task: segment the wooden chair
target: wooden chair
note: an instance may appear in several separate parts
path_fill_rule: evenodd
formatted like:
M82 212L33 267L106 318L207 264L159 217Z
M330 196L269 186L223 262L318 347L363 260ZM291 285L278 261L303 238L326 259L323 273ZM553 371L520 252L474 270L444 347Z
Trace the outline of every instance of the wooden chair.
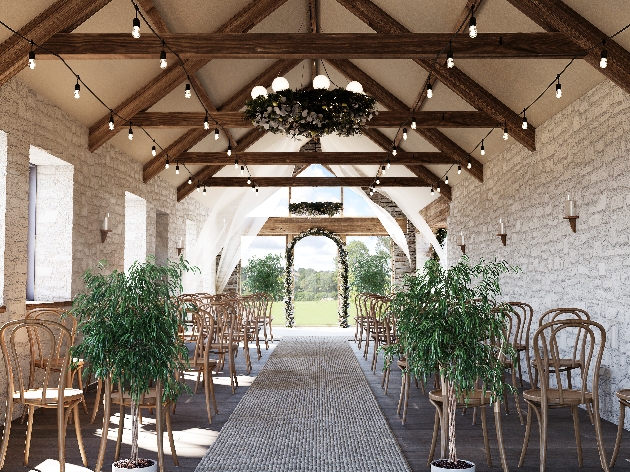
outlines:
M28 334L31 357L29 383L29 388L31 388L36 369L45 369L49 363L53 372L61 372L63 360L70 348L74 343L77 327L77 319L64 309L54 308L39 308L28 311L25 316L25 319L34 319L47 320L60 323L70 330L72 337L67 344L60 346L60 357L53 359L47 358L43 353L41 340L38 335L39 330L27 330ZM71 370L70 385L71 387L76 373L79 390L84 391L83 382L83 373L84 363L82 359L77 359L72 363ZM88 413L87 405L85 401L82 403L85 414Z
M573 416L578 459L578 465L582 468L583 462L579 428L578 407L583 404L587 409L592 406L596 438L602 467L607 472L609 469L606 460L602 437L598 394L599 372L606 339L605 329L598 323L583 319L556 319L539 327L533 337L534 360L540 377L540 388L533 388L522 393L528 405L528 414L525 437L519 467L523 464L531 431L532 411L536 412L540 431L540 471L544 472L546 463L548 419L549 408L570 408ZM571 358L580 360L580 380L578 388L574 388L569 384L570 374L567 378L567 387L563 386L562 372L566 372L566 356L562 351L566 349L573 350ZM588 391L588 385L592 385L592 391Z
M506 320L505 338L518 354L517 347L520 334L523 330L522 327L523 325L521 317L519 312L512 309L511 305L505 306ZM506 358L504 360L504 365L506 370L510 370L512 381L512 385L515 389L514 394L514 398L517 411L521 425L523 425L524 421L520 405L519 393L516 389L516 364L519 364L519 371L520 369L520 364L517 359ZM506 391L504 395L505 414L509 414L509 410Z
M380 345L386 343L389 336L390 325L386 324L386 315L389 309L389 304L390 300L387 297L371 295L370 325L369 330L373 348L371 369L375 373L376 373L378 361L378 354Z
M408 364L406 356L397 361L397 365L401 371L402 376L401 381L401 390L396 414L400 416L401 408L403 412L402 419L402 424L405 425L406 421L411 380L411 374L408 369ZM425 393L425 389L423 380L420 380L420 387L424 395ZM416 388L418 388L418 379L415 377Z
M513 346L517 353L519 360L518 372L519 376L520 386L522 388L524 387L523 382L521 353L525 354L525 365L528 370L529 381L532 382L531 362L530 351L530 341L531 325L533 318L533 308L528 304L521 302L508 302L514 312L518 314L521 322L519 331L514 334L514 342Z
M610 463L610 468L614 467L618 454L624 428L625 416L625 408L630 406L630 389L623 389L616 392L615 395L619 401L620 411L617 435L613 454Z
M164 458L163 443L164 423L165 421L174 465L179 466L172 432L170 412L170 402L162 402L162 386L161 381L155 381L156 387L150 389L146 394L142 395L139 405L139 415L142 409L155 410L158 457L158 468L159 472L164 472ZM114 461L119 460L124 426L125 407L131 407L131 397L122 388L119 383L117 391L112 391L111 379L106 377L105 382L104 413L103 426L97 462L95 472L100 472L103 466L109 428L111 407L112 403L120 406L120 417Z
M72 345L73 333L61 323L43 319L26 319L6 322L0 329L0 343L5 361L7 385L5 428L0 455L0 469L4 466L14 408L14 404L20 404L27 408L28 414L26 441L24 452L24 466L28 465L30 446L35 408L57 409L58 447L59 460L61 472L65 472L65 449L66 429L71 412L74 416L75 429L83 465L88 467L81 432L78 406L84 399L83 390L66 387L70 382L70 359L68 355L62 355L63 346ZM16 350L16 340L33 334L40 342L42 358L58 359L62 362L54 369L51 361L42 368L43 374L31 376L31 387L26 387L23 369L30 369L22 361L24 354Z
M222 369L227 358L229 372L232 391L233 395L238 387L238 382L235 364L235 354L238 349L238 343L234 339L234 312L231 306L231 302L219 302L199 306L200 313L205 317L206 323L209 327L214 322L214 330L207 344L210 354L216 355L218 363L217 369Z

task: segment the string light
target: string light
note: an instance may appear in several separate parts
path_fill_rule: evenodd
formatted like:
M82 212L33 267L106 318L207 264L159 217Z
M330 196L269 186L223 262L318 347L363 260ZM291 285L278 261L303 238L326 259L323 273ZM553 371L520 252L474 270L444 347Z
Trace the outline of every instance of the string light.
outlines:
M199 192L200 192L200 183L199 181L197 182L196 191Z
M523 110L522 128L522 129L526 130L528 127L528 123L527 118L525 112L526 114L526 109Z
M445 180L445 184L447 184L447 186L449 182L448 175L447 174Z
M188 99L191 98L192 94L191 93L191 87L189 83L187 83L185 87L184 97Z
M79 82L79 76L77 76L77 80L76 84L74 88L74 97L75 99L79 99L80 97L80 87L81 89Z
M407 128L404 128L403 131L403 136L402 134L403 140L407 140L408 136L407 132Z
M484 139L482 139L480 151L480 153L482 156L486 154L484 143Z
M429 82L427 86L426 97L429 98L429 99L433 97L432 85Z
M227 155L230 156L231 156L232 152L232 148L231 144L229 144L227 150Z
M168 65L166 56L166 52L164 49L164 41L162 50L160 54L160 68L162 69L166 69Z
M397 147L394 145L392 148L392 155L395 156L397 155Z
M35 53L32 49L29 53L28 58L29 65L30 69L35 69L36 65L35 60Z
M503 130L503 140L507 140L509 139L509 135L507 126L506 124Z
M458 172L457 170L458 175L461 174L462 170L461 165L458 165Z
M168 155L165 162L165 169L168 169L170 167L170 163L168 157Z
M204 119L204 123L203 125L205 130L209 130L210 127L208 118L208 114L206 112L206 115Z
M217 140L219 139L220 133L219 129L217 128L215 128L214 135L214 139Z
M452 42L453 41L449 40L449 50L447 54L447 68L453 68L455 64L452 50Z
M390 161L388 158L386 166L388 170L389 168L390 170L391 165Z
M430 193L433 197L434 193L434 189L432 185L431 187Z
M437 192L440 193L441 193L441 185L439 181L438 180L437 188Z
M140 38L140 25L141 27L140 21L137 15L138 15L138 8L136 5L136 15L132 22L132 34L133 38L138 39Z
M131 126L131 123L129 129L128 134L128 138L129 140L133 140L133 130Z
M255 189L255 193L258 194L259 192L259 190L257 186Z
M383 165L381 168L381 174L384 175L385 175L386 171L386 165Z
M155 157L157 154L156 146L154 145L153 144L151 151L152 156Z
M607 66L608 61L607 58L608 54L606 49L602 49L600 57L600 68L605 69ZM605 46L606 41L605 38L602 42L602 45Z
M412 117L411 125L411 129L414 130L416 130L417 126L416 118L414 117Z
M235 169L238 169L238 161L239 160L235 159L234 164Z
M203 196L206 196L206 186L204 183L203 190Z
M377 186L378 185L380 184L380 180L378 177L375 182L376 182Z
M467 169L471 169L472 167L472 163L471 158L469 155L467 165Z
M247 182L248 185L251 184L251 179L252 178L248 177Z
M556 88L556 92L555 94L556 98L561 98L562 96L562 89L560 81L560 76L558 73L557 80Z
M240 174L243 175L244 175L244 167L245 166L241 165L240 170Z
M469 37L473 39L477 37L477 24L476 19L474 15L474 4L471 8L471 18L469 24Z
M175 171L176 175L179 175L180 171L179 173L179 165L177 162L176 165Z
M253 192L255 192L255 187L256 187L254 183L253 183L251 187Z
M192 177L189 177L187 182L189 186L190 185L192 184Z
M109 129L110 131L114 130L115 126L114 120L113 113L110 113L109 124Z

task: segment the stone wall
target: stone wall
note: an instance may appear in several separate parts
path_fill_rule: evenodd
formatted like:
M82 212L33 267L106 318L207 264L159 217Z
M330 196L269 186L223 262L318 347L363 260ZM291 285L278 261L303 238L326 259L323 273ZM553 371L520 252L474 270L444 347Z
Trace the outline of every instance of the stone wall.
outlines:
M618 405L613 393L618 389L630 387L630 289L630 167L630 95L606 80L541 126L536 131L537 152L531 153L517 143L485 164L483 184L469 177L454 186L449 221L449 263L457 261L462 254L454 239L462 230L466 240L466 254L474 261L498 257L522 268L522 274L503 278L502 286L505 300L518 300L532 304L537 318L546 310L556 307L579 307L587 310L593 319L605 327L609 336L604 355L600 391L603 417L617 422ZM575 200L578 216L577 233L573 233L563 215L567 193ZM499 218L504 220L508 246L503 246L496 235ZM616 345L612 341L615 330L618 334Z

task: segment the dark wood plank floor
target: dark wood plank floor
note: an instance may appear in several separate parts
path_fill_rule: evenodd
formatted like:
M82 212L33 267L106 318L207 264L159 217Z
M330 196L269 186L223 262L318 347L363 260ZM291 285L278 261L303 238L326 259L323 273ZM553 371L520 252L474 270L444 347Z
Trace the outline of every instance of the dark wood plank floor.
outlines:
M168 471L192 472L251 383L273 349L272 344L269 351L263 350L263 358L259 361L253 360L253 370L251 376L239 376L241 387L232 396L227 377L221 373L215 381L219 411L211 426L206 423L204 394L184 395L179 401L173 423L176 447L181 467L175 468L169 454L168 442L165 437L165 464ZM352 343L359 362L396 438L413 471L426 471L435 411L425 395L412 385L407 423L404 427L396 413L400 384L400 372L394 368L391 375L389 393L385 395L380 385L380 371L375 375L370 370L370 365ZM585 412L581 410L580 425L585 467L578 469L572 419L569 411L557 410L550 414L550 438L547 470L551 472L580 471L588 472L601 470L595 442L594 431ZM53 412L48 411L43 414L36 413L31 449L30 468L22 465L25 431L25 426L18 421L13 421L6 463L3 471L29 471L50 472L58 470L55 460L57 447L56 419ZM475 462L479 471L501 470L492 415L488 415L493 468L486 465L480 420L476 426L471 424L472 416L470 410L466 415L457 417L458 456ZM503 416L503 427L509 466L514 471L533 472L539 470L538 428L535 422L524 467L517 469L525 428L519 422L511 399L509 416ZM90 469L82 468L73 426L68 427L67 452L68 472L83 472L94 468L101 434L102 410L94 424L89 424L89 417L81 412L81 423ZM147 415L141 433L141 456L156 459L156 442L153 416ZM104 470L108 470L113 459L118 419L112 418ZM630 456L630 432L622 442L622 450L615 470L630 470L630 464L623 459ZM604 433L607 456L610 460L617 426L604 421ZM122 457L129 453L129 429L130 422L127 415ZM244 373L244 357L241 351L237 359L238 373ZM88 399L90 414L94 401L94 392L89 392ZM188 385L195 386L191 378Z

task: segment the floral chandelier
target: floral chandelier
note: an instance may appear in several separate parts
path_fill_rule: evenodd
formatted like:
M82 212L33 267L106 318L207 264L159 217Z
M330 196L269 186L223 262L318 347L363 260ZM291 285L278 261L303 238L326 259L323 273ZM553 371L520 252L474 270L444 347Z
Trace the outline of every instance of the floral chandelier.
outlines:
M290 90L288 80L283 77L277 77L272 84L273 93L268 94L264 86L255 86L251 93L252 99L247 101L245 114L258 128L275 133L283 133L292 137L303 136L310 138L331 134L342 136L350 136L361 133L361 129L378 113L375 107L376 100L364 94L362 86L359 82L353 81L348 84L345 90L340 88L329 90L330 80L324 75L318 75L313 80L313 89L294 91Z

